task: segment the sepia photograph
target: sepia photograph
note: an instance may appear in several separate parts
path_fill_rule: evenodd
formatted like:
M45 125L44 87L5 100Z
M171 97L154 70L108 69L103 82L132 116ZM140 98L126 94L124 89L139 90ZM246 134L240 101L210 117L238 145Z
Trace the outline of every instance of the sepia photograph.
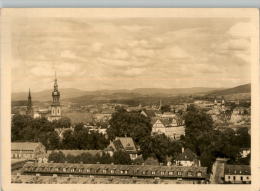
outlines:
M8 69L3 77L7 92L5 102L5 124L7 145L4 150L7 160L8 185L16 185L17 191L25 185L44 184L73 185L79 184L100 185L106 184L153 185L185 185L198 184L202 185L221 184L239 189L251 185L253 180L251 172L259 156L253 153L260 146L254 145L253 136L259 138L258 120L251 117L258 112L259 104L252 96L258 97L259 75L258 63L259 59L259 20L258 9L109 9L1 9L3 30L1 48L2 64Z

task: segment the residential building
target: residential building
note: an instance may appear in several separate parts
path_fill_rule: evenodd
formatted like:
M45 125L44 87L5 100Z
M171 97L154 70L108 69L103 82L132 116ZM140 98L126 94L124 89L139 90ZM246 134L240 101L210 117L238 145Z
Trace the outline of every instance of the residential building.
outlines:
M251 169L250 165L233 165L227 164L228 159L224 158L217 158L212 167L212 173L210 177L210 182L214 184L250 184L251 182Z
M113 152L118 151L123 151L128 153L131 159L132 160L133 160L137 159L138 155L138 153L137 148L132 138L130 137L116 137L114 141L110 143L106 150L113 154Z
M200 160L199 160L197 155L188 148L186 149L182 148L182 153L178 154L175 160L175 164L179 166L201 166L200 164Z
M14 159L20 159L33 160L37 160L42 159L45 157L46 153L45 147L42 143L38 142L12 142L11 145L11 158Z
M189 167L183 166L171 166L149 165L125 165L103 164L89 164L55 163L28 163L24 165L22 170L22 174L38 174L45 175L66 176L72 175L83 176L102 177L100 178L108 177L133 178L133 177L138 178L155 179L155 178L159 179L170 180L175 180L175 183L183 183L187 184L202 183L208 183L207 167L197 167L193 166Z
M183 120L179 117L174 117L176 118L153 118L152 121L153 125L152 126L152 134L164 134L169 137L176 140L179 140L182 135L185 136L185 129Z

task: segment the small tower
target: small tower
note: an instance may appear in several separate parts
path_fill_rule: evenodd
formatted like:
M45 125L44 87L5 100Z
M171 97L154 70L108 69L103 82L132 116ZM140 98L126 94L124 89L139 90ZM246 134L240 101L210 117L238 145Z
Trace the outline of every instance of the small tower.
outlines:
M30 87L29 89L28 97L27 106L26 115L33 117L34 114L32 104L32 100L30 91Z
M49 118L50 121L57 120L59 120L61 117L61 113L60 96L60 92L58 90L58 85L57 80L56 73L55 71L54 87L54 89L52 93L52 98L53 98L51 106L51 114Z
M161 110L162 106L162 100L160 99L159 107L158 110Z

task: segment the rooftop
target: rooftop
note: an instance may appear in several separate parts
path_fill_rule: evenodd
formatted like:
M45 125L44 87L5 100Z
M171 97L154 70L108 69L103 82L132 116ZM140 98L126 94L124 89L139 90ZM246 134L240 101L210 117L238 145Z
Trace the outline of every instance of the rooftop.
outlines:
M11 150L35 150L38 146L43 145L39 142L12 142L11 145Z
M251 175L251 169L249 165L225 165L225 167L224 171L225 175Z

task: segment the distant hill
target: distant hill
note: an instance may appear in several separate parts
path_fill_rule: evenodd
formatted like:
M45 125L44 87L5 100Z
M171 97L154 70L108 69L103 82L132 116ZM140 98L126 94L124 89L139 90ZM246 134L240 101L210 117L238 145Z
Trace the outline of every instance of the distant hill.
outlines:
M158 100L161 98L171 100L171 97L182 96L187 96L191 95L198 96L204 95L215 96L236 96L240 97L242 96L246 97L250 96L251 89L250 84L246 84L232 88L222 89L224 88L206 88L202 87L186 88L173 88L169 89L165 88L139 88L131 90L124 89L116 90L109 90L87 91L81 90L73 88L60 89L61 95L61 101L66 101L81 104L79 103L85 104L104 103L108 102L119 103L130 103L134 104L138 102L142 102L146 100ZM33 101L38 101L42 102L51 101L52 98L51 95L52 90L45 90L38 92L31 92ZM16 101L27 100L28 92L23 92L19 93L12 93L12 101Z
M215 97L222 96L226 98L224 99L250 99L251 95L251 84L244 84L246 85L242 85L231 88L226 89L222 90L217 90L212 92L207 95L211 96L217 96Z
M210 93L209 95L223 96L226 95L236 94L251 93L251 84L244 84L246 85L242 85L231 88L226 89L222 90L217 90Z
M79 90L80 89L71 88L68 88L64 89L60 89L61 94L62 92L61 98L64 99L75 97L79 97L80 96L85 95L85 91ZM35 101L51 101L52 99L51 95L52 91L53 90L43 90L45 91L36 92L32 92L31 90L32 100ZM28 94L28 92L22 92L18 93L12 93L12 101L27 100Z

